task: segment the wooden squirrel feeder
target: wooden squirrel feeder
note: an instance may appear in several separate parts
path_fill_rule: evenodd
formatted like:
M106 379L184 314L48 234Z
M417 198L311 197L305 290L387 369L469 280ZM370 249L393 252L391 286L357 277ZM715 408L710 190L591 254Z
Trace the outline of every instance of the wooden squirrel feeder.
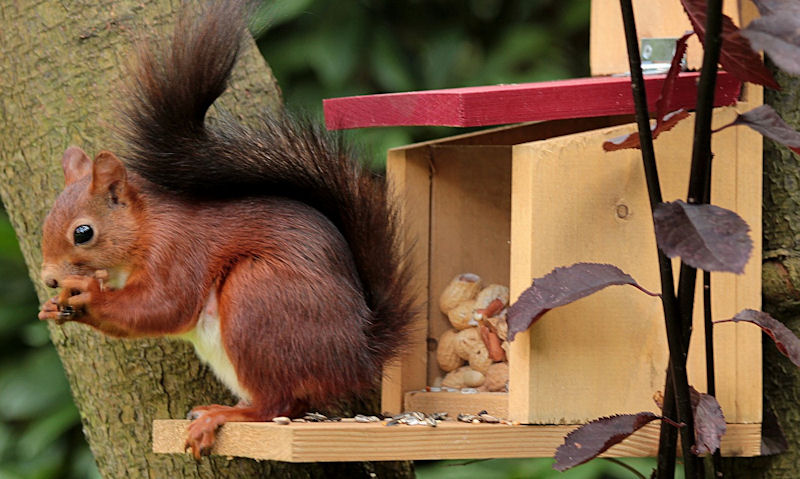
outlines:
M421 124L474 126L529 122L393 149L388 153L387 174L398 197L414 264L416 289L424 302L411 348L384 372L381 409L397 413L405 410L472 414L484 410L522 425L443 423L436 428L352 423L229 423L221 429L215 454L300 462L550 456L569 431L588 420L614 414L657 410L652 394L663 390L668 356L661 301L627 287L614 287L550 312L511 343L509 393L430 392L425 389L441 374L436 361L434 343L450 325L437 306L439 295L453 277L469 271L481 275L486 283L509 284L512 301L536 278L557 267L585 261L615 264L652 292L660 290L654 234L639 150L603 151L603 141L635 131L629 77L604 77L580 80L383 95L327 100L325 106L328 128ZM713 319L726 319L745 308L760 309L760 279L762 156L761 137L747 128L729 128L713 136L712 203L736 211L750 226L755 251L742 275L712 274ZM762 411L761 330L750 325L723 324L714 331L717 395L729 426L721 450L727 457L760 455ZM591 63L593 74L606 75L628 71L618 3L610 0L592 0ZM664 198L670 201L686 195L692 144L693 116L654 140ZM639 34L643 38L678 37L691 28L678 2L635 1ZM761 87L742 85L723 71L718 80L714 127L729 123L736 115L761 104ZM659 426L653 423L605 453L612 456L655 456ZM695 307L695 325L690 351L689 380L700 392L705 390L702 307ZM154 452L183 452L185 421L157 420L154 426ZM679 81L676 102L691 108L696 97L696 73L683 73ZM728 2L726 13L740 25L753 16L753 5ZM664 75L647 77L647 90L652 109ZM688 66L698 66L702 50L690 45Z

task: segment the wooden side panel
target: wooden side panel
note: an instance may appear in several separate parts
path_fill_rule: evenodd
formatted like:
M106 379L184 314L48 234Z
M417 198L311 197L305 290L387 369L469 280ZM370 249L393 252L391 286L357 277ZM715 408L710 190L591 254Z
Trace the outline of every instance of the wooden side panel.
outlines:
M510 253L511 148L503 146L435 146L431 146L433 167L431 199L430 294L429 310L429 339L436 340L445 331L451 327L445 315L439 310L438 299L447 284L457 275L471 271L481 276L485 284L493 283L508 284ZM428 378L431 383L440 373L432 346L428 362Z
M528 179L514 179L514 220L527 216L528 231L515 235L512 250L523 249L527 252L515 260L514 296L530 284L531 278L542 276L556 267L585 261L616 264L651 291L659 291L658 273L649 265L655 265L655 245L640 159L636 153L605 154L600 146L602 139L614 137L632 128L616 128L517 146L514 150L514 161L530 163L514 169L514 174L528 172ZM528 410L513 413L527 416L514 418L537 424L573 424L609 414L653 409L652 393L663 388L663 372L666 362L659 300L631 288L615 287L546 314L520 341L528 340ZM516 362L527 344L520 342L512 353L515 369L526 367ZM512 395L522 394L514 383L511 387Z
M746 276L737 276L736 292L739 309L750 308L761 309L762 236L763 139L759 134L748 128L738 128L736 145L738 154L737 169L737 199L736 210L749 224L754 245L752 257L746 267ZM762 346L761 333L755 328L741 328L745 325L731 325L736 332L737 353L735 357L737 374L736 381L737 397L736 402L737 412L735 416L742 422L761 422L763 406ZM761 88L750 84L749 91L755 101L751 103L741 103L737 105L737 112L745 112L760 105ZM722 325L717 329L722 330Z
M592 76L628 72L629 68L619 2L615 0L592 0L591 5L590 36L590 66ZM634 13L639 38L676 38L693 29L680 3L676 0L633 0ZM689 40L687 55L688 65L693 69L698 69L702 62L702 47L695 36ZM738 2L730 1L724 4L724 12L739 25L739 15Z
M398 359L384 368L382 387L382 410L398 413L403 411L403 396L406 391L423 388L426 384L427 352L427 316L426 305L429 287L428 267L430 223L431 164L428 148L389 150L387 161L387 178L400 211L405 233L403 247L410 251L409 258L413 265L413 289L418 299L419 313L412 334L412 343Z
M534 218L533 211L544 206L535 203L534 192L537 163L529 158L531 153L530 147L524 149L514 148L512 163L511 254L510 282L509 286L511 302L515 301L526 288L532 284L534 257L532 235L534 228ZM509 419L523 423L532 422L530 415L531 407L532 369L530 344L531 340L530 329L518 334L510 344L508 359L513 368L509 368Z
M619 266L652 292L660 290L652 223L639 152L635 150L606 153L601 148L602 141L635 130L631 125L520 145L514 148L513 218L515 231L512 235L512 296L517 296L533 277L542 276L557 267L581 261L606 262ZM663 390L667 355L661 302L629 287L612 287L565 307L548 312L512 349L513 370L510 405L513 418L540 424L564 424L581 422L608 414L655 409L652 393ZM726 382L718 388L722 406L730 422L760 422L760 369L739 362L743 355L760 357L760 331L741 328L727 334L720 328L716 361L719 380ZM656 152L664 197L667 201L686 197L692 121L686 120L656 140ZM730 129L714 136L715 155L712 201L721 206L737 210L742 179L737 160L739 152L738 131ZM715 319L723 319L746 307L756 307L761 270L751 262L742 280L730 274L717 274L713 286ZM704 390L702 322L698 311L690 356L690 379L699 389ZM749 192L742 202L761 204L751 181L760 181L760 167L746 181ZM733 108L719 109L716 122L730 121L735 113ZM743 212L752 225L761 226L755 206ZM527 386L527 399L521 389Z
M756 133L746 128L738 128L715 135L713 147L715 154L712 184L712 203L735 211L747 221L751 228L750 235L754 243L754 250L743 275L712 273L712 314L717 320L730 318L744 308L760 309L761 261L761 201L762 169L761 140ZM744 324L735 324L715 326L714 334L717 395L728 420L744 423L761 422L762 414L761 334L757 328L743 328ZM694 333L691 345L689 379L699 390L707 390L703 359L705 354L701 296L702 290L700 275L698 275L694 321ZM741 104L734 108L718 109L715 114L713 128L730 123L738 112L750 110L753 105ZM678 197L685 197L685 192L678 191Z

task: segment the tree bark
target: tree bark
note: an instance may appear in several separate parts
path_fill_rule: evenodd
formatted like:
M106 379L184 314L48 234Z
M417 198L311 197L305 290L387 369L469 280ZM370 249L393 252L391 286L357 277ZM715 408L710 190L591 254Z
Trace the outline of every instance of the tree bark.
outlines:
M51 295L39 281L41 223L64 182L59 159L66 146L77 143L91 155L101 149L115 149L108 127L115 121L114 97L135 37L170 24L182 2L165 0L73 0L69 2L5 0L0 4L0 112L3 125L0 140L0 194L15 228L41 301ZM216 402L233 403L233 398L198 361L190 347L182 342L163 340L111 340L81 325L69 323L62 327L51 326L51 337L61 357L81 415L85 433L103 476L112 478L165 477L239 478L244 477L406 477L412 474L409 463L292 464L212 457L196 464L188 455L156 455L151 452L151 432L153 418L183 418L192 406ZM275 80L255 47L249 47L238 65L230 91L221 100L228 110L242 117L279 105L280 97Z
M763 309L785 324L800 336L800 159L787 148L765 139L764 157L763 241L763 268L762 283ZM731 459L726 461L725 478L746 478L795 479L800 469L800 370L778 352L771 341L764 341L764 393L785 433L789 446L786 452L778 455L747 459ZM770 105L794 128L800 130L800 78L772 69L782 88L779 92L765 89L765 103Z

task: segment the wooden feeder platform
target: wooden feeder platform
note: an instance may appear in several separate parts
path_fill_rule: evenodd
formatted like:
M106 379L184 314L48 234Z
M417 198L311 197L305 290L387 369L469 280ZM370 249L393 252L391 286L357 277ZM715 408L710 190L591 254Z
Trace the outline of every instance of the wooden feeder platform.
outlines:
M542 457L552 457L556 448L564 442L564 437L577 426L561 425L542 426L491 424L471 424L453 421L442 421L437 427L400 425L388 426L382 423L358 423L344 418L341 422L276 424L272 423L228 423L220 429L213 453L218 455L290 462L312 462L468 459ZM731 456L754 456L760 454L761 434L760 424L731 424L722 439L722 448ZM649 424L632 436L605 452L604 457L651 457L657 454L659 425ZM188 420L155 420L153 431L153 451L157 453L183 453Z

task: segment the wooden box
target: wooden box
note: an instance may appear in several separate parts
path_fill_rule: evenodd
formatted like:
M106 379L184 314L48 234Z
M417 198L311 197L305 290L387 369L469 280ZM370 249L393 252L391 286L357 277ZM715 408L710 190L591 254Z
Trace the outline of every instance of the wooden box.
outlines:
M293 462L524 457L551 456L569 431L593 418L618 413L658 410L651 397L664 387L667 349L660 301L627 286L616 286L547 313L526 333L518 335L511 347L509 393L428 392L424 389L440 374L435 356L436 339L450 324L438 308L438 295L454 275L473 270L489 282L510 284L512 300L536 278L556 267L582 261L615 263L650 291L660 290L653 230L639 150L604 153L601 142L636 130L627 115L547 121L489 130L390 150L386 169L400 205L421 306L412 344L402 357L384 370L381 409L395 413L406 410L474 414L481 410L519 422L523 425L444 423L437 428L344 422L282 425L271 423L231 423L222 428L213 453ZM749 129L731 128L715 135L712 203L737 211L750 225L755 251L743 275L712 274L714 319L725 319L745 308L760 307L761 173L761 138ZM715 330L717 394L729 426L720 447L726 456L753 456L761 453L761 332L753 325L725 323ZM664 197L669 201L686 195L693 123L691 117L654 141ZM654 456L657 451L659 425L653 422L604 454L610 456ZM181 453L187 421L160 420L154 424L154 452ZM690 357L690 381L698 390L705 391L703 321L696 310ZM744 102L716 109L715 125L723 125L754 105Z
M417 268L416 286L424 306L419 319L415 347L384 372L383 409L477 413L481 409L526 424L538 425L544 437L553 425L579 424L604 415L658 410L652 395L663 390L668 357L661 301L628 287L612 287L570 305L549 312L527 332L511 343L509 392L468 394L424 391L441 374L435 358L436 339L450 326L438 307L438 297L451 278L466 271L479 274L485 281L510 285L512 301L536 278L558 267L584 261L616 264L651 291L660 291L652 222L639 150L603 152L602 141L636 131L631 119L612 115L595 100L610 106L625 99L608 93L571 102L574 119L564 120L557 113L532 117L546 121L476 133L390 150L386 170L398 196ZM748 129L734 128L715 134L712 148L715 154L712 183L712 203L737 211L749 223L755 248L744 275L712 274L712 307L715 320L729 318L742 309L760 307L761 185L761 137ZM719 325L715 333L716 391L730 429L722 448L725 455L759 455L762 416L761 333L757 327ZM593 0L591 60L593 74L619 73L628 70L618 4L609 0ZM654 141L665 201L685 198L688 184L693 116ZM680 36L689 26L677 2L635 2L640 37ZM690 384L705 391L704 344L700 298L702 285L698 284L689 368ZM716 109L713 124L720 126L761 103L761 88L746 85L737 104ZM468 102L472 91L463 93L464 125L481 124L491 107ZM738 24L755 14L751 3L725 10ZM654 452L657 439L640 433L630 440ZM698 65L701 51L690 46L689 65ZM512 111L519 116L528 103L518 101ZM546 99L535 107L541 115ZM595 114L580 109L591 104ZM573 85L568 91L583 96ZM658 91L648 84L649 95Z
M451 278L465 272L477 273L488 283L509 284L513 300L536 278L558 267L584 261L610 263L622 268L650 291L660 291L653 227L639 150L604 153L601 142L636 130L621 117L603 117L590 119L542 122L466 135L390 150L386 170L400 201L417 274L415 284L424 304L413 349L385 371L382 408L389 411L412 410L475 413L481 410L527 424L580 424L599 416L657 410L652 397L663 389L668 358L661 301L628 287L612 287L565 307L552 310L511 344L509 392L468 394L424 391L440 373L435 355L437 338L450 326L438 307L438 297ZM761 139L754 131L733 127L715 135L712 203L734 210L750 224L755 251L743 275L712 274L712 292L714 319L728 319L741 309L760 307ZM727 445L726 455L758 455L761 414L761 332L751 325L718 325L714 341L718 396L728 423L754 433L747 442ZM686 198L693 124L691 117L655 140L656 154L665 200ZM702 305L696 311L690 354L690 382L699 390L705 390ZM715 125L731 122L737 113L752 108L746 102L716 110Z

